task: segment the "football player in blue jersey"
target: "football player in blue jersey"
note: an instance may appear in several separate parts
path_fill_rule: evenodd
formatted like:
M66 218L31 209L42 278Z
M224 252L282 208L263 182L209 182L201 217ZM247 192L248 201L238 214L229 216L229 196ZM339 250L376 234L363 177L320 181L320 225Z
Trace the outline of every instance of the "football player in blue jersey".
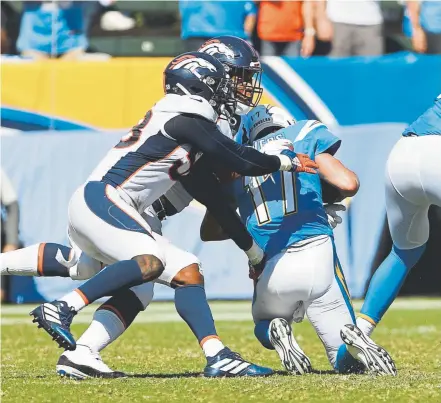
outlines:
M359 372L365 370L379 374L396 374L395 364L387 352L362 333L355 325L355 317L343 272L337 257L332 231L323 204L320 179L335 187L342 197L353 196L359 188L358 177L333 156L342 142L319 121L307 120L296 122L280 108L262 105L255 108L248 114L249 130L249 145L265 153L278 153L281 149L294 147L296 152L306 154L318 164L320 176L285 173L266 175L254 178L242 177L230 184L232 194L239 209L239 213L253 237L266 254L267 260L262 272L254 271L251 276L256 281L252 309L255 325L255 335L264 347L276 350L285 368L290 372L303 374L311 371L311 363L294 338L291 322L300 322L307 315L324 345L331 365L340 373ZM222 239L222 234L211 228L213 222L207 215L201 230L204 240Z
M403 136L394 147L389 156L386 169L386 207L388 221L393 243L391 252L378 268L371 280L361 312L357 320L357 324L366 334L370 335L396 297L409 272L416 264L424 252L429 236L429 229L428 210L431 205L441 206L441 95L439 95L433 106L426 111L403 132Z

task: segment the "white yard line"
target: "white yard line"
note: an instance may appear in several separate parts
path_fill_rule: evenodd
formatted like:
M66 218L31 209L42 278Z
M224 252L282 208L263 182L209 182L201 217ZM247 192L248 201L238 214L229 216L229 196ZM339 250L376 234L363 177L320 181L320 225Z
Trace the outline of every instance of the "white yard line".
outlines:
M251 308L251 301L225 302L214 301L210 303L216 321L245 321L252 320L250 306ZM154 302L143 312L137 317L136 322L141 323L180 322L182 320L176 312L175 308L173 303L165 302ZM31 318L27 316L34 305L7 305L1 307L1 325L28 324L32 324ZM416 299L399 299L391 307L392 310L441 310L441 299ZM93 314L98 305L92 305L84 310L75 318L74 323L88 323L92 320ZM355 309L360 309L363 301L355 301L354 305Z

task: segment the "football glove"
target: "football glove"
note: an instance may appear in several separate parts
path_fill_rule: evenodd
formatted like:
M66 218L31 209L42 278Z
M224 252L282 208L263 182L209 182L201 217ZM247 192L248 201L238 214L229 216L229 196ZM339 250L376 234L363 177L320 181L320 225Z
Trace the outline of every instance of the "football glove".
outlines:
M267 258L265 254L263 258L259 263L252 265L250 261L249 264L249 278L253 280L256 283L263 271L267 261Z
M344 205L340 204L326 204L328 205L324 205L325 210L327 214L329 224L333 230L337 225L342 223L342 219L337 213L337 212L342 211L346 211L346 207Z
M281 161L281 165L280 170L284 171L297 172L304 172L314 174L316 173L316 169L318 169L318 165L314 161L310 159L308 155L300 153L296 153L293 151L285 149L280 153L279 157Z

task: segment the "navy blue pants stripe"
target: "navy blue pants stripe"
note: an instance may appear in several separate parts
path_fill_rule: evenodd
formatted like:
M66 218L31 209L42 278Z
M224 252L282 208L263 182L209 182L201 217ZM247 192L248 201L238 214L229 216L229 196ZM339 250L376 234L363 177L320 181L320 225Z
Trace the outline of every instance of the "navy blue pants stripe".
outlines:
M143 233L153 238L151 234L133 218L124 211L109 199L106 193L106 184L101 182L97 182L93 181L86 184L84 191L84 196L86 204L93 213L107 223L112 226L119 229Z

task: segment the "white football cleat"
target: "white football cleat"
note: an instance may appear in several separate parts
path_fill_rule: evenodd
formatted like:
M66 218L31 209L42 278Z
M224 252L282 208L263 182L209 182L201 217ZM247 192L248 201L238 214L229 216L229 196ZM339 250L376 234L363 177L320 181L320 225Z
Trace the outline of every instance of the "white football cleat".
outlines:
M65 351L60 357L56 366L56 371L59 376L63 377L67 377L79 380L91 377L94 378L117 378L126 377L127 375L121 372L114 371L107 366L103 361L99 353L93 353L87 346L78 345L75 351Z
M394 361L386 350L377 344L353 324L348 324L341 329L340 334L343 341L347 346L349 353L356 359L363 363L368 371L377 375L388 375L397 376L397 370Z
M309 373L313 370L309 359L299 346L294 338L292 328L286 320L281 318L276 318L271 321L269 329L270 333L270 342L275 348L285 369L290 372L296 374L302 374Z

